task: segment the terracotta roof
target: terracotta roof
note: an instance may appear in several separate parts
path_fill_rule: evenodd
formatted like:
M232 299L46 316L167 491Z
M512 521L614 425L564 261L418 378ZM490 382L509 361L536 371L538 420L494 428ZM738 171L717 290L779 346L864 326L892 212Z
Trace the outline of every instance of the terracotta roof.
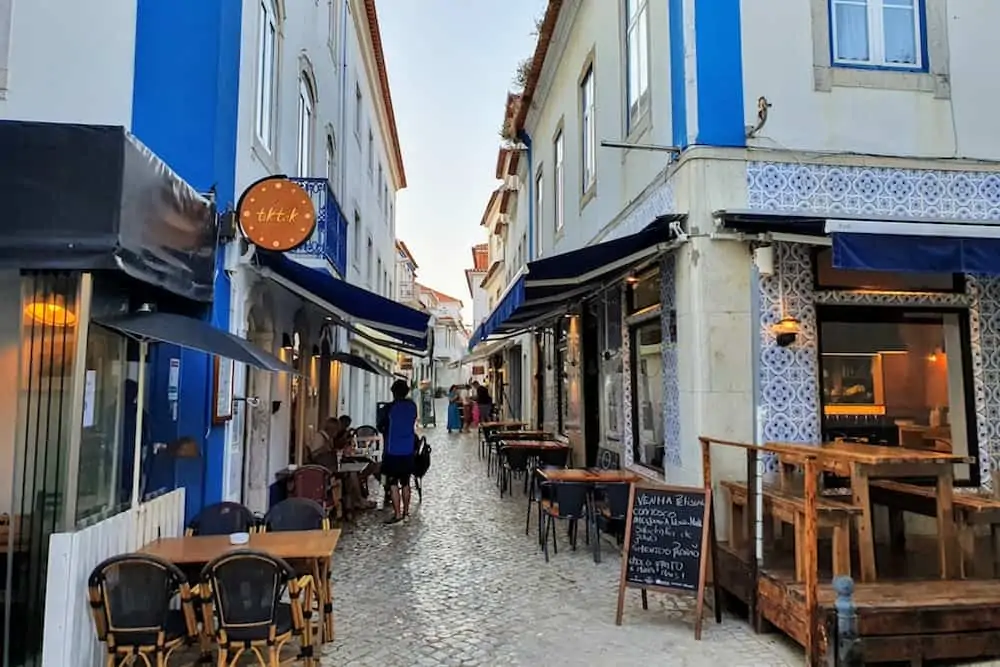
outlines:
M508 213L510 201L512 196L513 191L508 189L504 189L501 196L500 209L499 209L501 213Z
M518 132L524 129L524 125L552 39L561 8L564 0L549 0L543 20L538 32L538 38L532 59L532 63L514 122L514 131Z
M486 283L498 272L500 268L504 266L504 260L496 260L490 267L480 284L481 287L485 287Z
M502 186L492 192L485 209L481 221L481 226L485 226L488 224L490 212L497 199L502 191Z
M386 110L393 149L395 162L398 167L400 189L406 188L407 184L392 101L381 38L375 0L365 0L365 7L367 15L367 21L373 46L375 60L378 71L381 95Z
M484 243L472 246L473 266L473 270L479 271L483 271L487 270L489 258L489 251L488 244Z
M495 172L496 179L500 180L504 178L507 155L511 150L502 146L499 149L496 163Z
M418 282L414 284L421 289L435 296L439 302L449 302L462 304L461 300L445 294Z
M397 249L404 254L413 265L414 269L419 268L417 263L414 258L404 241L397 239L396 244Z

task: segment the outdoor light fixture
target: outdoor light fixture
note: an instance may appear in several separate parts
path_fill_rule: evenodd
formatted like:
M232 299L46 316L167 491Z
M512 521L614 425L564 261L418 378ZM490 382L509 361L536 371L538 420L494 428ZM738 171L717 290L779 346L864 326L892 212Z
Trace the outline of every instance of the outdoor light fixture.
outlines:
M629 275L624 281L630 285L634 285L638 283L639 282L639 278L634 275Z
M794 343L801 330L801 324L797 318L786 316L773 326L772 330L776 336L776 342L779 347L787 347Z
M282 343L281 348L285 350L289 350L293 349L293 345L292 340L290 335L286 333L282 333Z
M35 322L44 325L58 327L73 327L77 321L77 317L72 311L68 309L63 298L54 294L43 301L35 301L28 304L23 312Z
M315 358L319 358L321 355L320 347L317 345L313 345L312 348L312 356Z

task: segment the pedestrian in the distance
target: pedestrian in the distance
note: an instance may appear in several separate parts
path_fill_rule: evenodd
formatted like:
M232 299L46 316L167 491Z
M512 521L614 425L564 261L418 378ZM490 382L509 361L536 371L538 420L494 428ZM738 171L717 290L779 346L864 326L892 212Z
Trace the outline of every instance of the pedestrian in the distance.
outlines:
M387 525L402 522L408 515L411 495L410 480L414 470L414 461L417 438L416 427L418 412L416 404L408 398L409 385L404 380L396 380L391 387L393 400L386 411L386 422L381 429L385 434L385 455L382 462L381 471L385 478L389 489L393 511L393 516L386 520Z
M493 403L492 398L487 387L476 382L475 389L475 399L478 409L480 423L492 421Z

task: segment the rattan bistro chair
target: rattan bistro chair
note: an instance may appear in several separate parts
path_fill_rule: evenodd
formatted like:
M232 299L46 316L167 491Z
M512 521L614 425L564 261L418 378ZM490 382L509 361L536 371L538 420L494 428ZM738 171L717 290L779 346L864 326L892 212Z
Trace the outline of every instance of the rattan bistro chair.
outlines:
M182 571L173 564L154 556L142 554L124 554L109 558L96 566L88 580L89 598L98 638L107 648L106 666L143 664L147 667L164 667L173 651L197 639L198 631L189 583ZM171 609L172 603L179 596L180 609Z
M216 639L218 647L218 667L234 667L245 653L252 655L261 667L276 667L301 660L308 667L315 665L311 625L304 618L303 595L308 599L312 596L313 578L309 575L299 577L286 561L263 552L252 550L234 550L226 553L209 563L203 570L201 588L205 623ZM281 662L280 651L294 638L298 638L300 651L295 658ZM287 591L289 603L281 602Z
M186 535L225 535L243 532L251 532L257 523L253 513L246 507L236 502L221 502L203 508L197 516L190 521L186 529Z

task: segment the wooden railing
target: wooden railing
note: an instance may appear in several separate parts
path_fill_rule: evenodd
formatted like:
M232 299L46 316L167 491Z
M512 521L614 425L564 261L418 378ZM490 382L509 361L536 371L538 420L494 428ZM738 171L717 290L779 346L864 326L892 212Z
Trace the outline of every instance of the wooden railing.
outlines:
M746 555L750 570L752 583L749 603L750 619L759 632L757 604L757 587L760 565L757 548L759 538L758 527L762 524L763 514L759 500L762 488L762 477L759 465L761 453L780 456L783 464L802 466L804 473L804 524L801 535L803 542L803 582L806 614L804 636L804 646L807 666L817 665L819 643L817 634L818 586L817 530L818 514L818 483L819 469L815 456L794 454L780 448L719 439L702 436L700 440L702 449L703 477L705 486L715 491L712 473L712 462L711 451L713 446L739 449L745 451L746 459L747 491L746 517Z

